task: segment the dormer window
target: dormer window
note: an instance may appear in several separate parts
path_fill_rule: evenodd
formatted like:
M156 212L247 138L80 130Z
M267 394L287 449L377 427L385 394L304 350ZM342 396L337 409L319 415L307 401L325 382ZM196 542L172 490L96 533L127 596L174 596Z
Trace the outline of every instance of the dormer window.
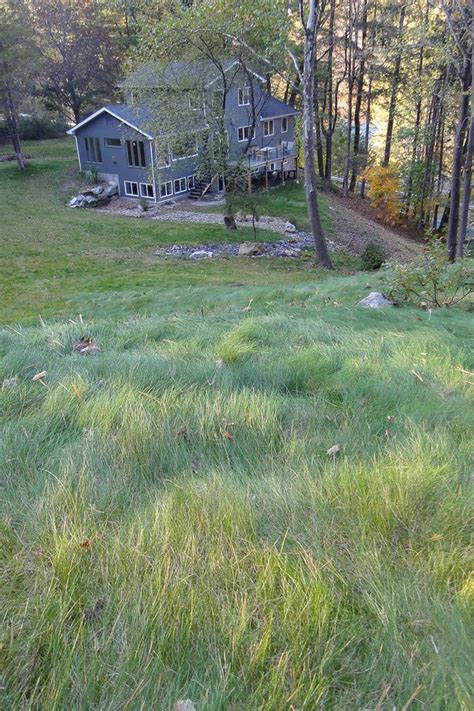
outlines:
M238 89L238 104L239 106L243 106L250 105L250 88L249 86L245 86Z

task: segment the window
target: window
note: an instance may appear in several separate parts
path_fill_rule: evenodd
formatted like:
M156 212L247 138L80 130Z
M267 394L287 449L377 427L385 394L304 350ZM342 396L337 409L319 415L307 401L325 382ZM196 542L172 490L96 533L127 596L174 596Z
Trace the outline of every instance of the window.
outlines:
M282 133L286 133L288 130L288 119L287 117L283 117L281 121L281 131Z
M176 194L184 192L186 192L187 188L187 182L186 178L179 178L174 180L174 193Z
M195 156L198 152L197 145L197 137L193 134L185 134L185 135L177 137L173 140L171 147L172 157L173 161Z
M240 106L249 105L250 103L250 89L249 85L244 87L238 89L238 105Z
M105 143L106 147L112 147L116 148L117 147L121 147L121 139L119 138L105 138Z
M125 195L130 196L137 197L139 193L138 190L138 182L124 181Z
M238 128L238 141L241 142L248 140L250 135L251 135L252 126L243 126ZM255 137L255 127L253 130L252 139L256 138Z
M141 197L154 199L154 188L153 184L140 183L140 193Z
M188 186L188 190L190 190L195 187L196 179L197 176L195 175L190 175L192 176L188 176L187 181Z
M89 162L97 163L101 163L102 159L100 146L100 142L98 138L93 138L85 137L85 144L87 160Z
M127 140L126 143L127 147L128 161L128 166L139 167L146 167L145 155L144 142L140 140Z
M157 167L159 168L168 167L170 164L169 148L166 144L159 142L155 142L155 151Z
M160 197L162 198L167 197L173 194L172 184L172 180L164 183L163 182L160 186Z
M265 137L272 136L274 135L274 121L272 120L268 120L263 122L263 132Z

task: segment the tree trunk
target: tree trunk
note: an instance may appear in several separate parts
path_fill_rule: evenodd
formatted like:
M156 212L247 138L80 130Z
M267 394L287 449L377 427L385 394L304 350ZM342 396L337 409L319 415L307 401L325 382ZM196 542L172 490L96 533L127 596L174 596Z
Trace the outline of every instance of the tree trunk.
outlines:
M348 58L347 62L348 72L348 111L347 122L346 145L345 162L343 180L343 195L347 198L349 186L349 174L351 162L352 123L353 94L354 78L354 55L355 55L353 38L352 35L354 20L352 9L352 0L349 0L349 13L347 33L348 51Z
M362 102L365 73L365 52L367 32L367 0L364 0L362 19L362 28L361 57L357 82L356 97L356 103L354 113L354 136L353 149L352 172L349 189L352 193L355 190L359 166L358 160L360 147L360 114Z
M7 79L5 88L6 108L6 123L8 132L10 136L17 161L18 167L22 172L26 168L26 164L24 156L22 152L18 126L18 122L16 110L9 80Z
M454 149L451 183L451 195L449 221L447 238L448 254L448 258L451 262L455 261L456 255L457 240L459 223L459 214L461 183L461 177L463 157L463 146L465 133L468 120L469 95L471 76L471 56L469 52L465 57L463 65L461 93L459 107L459 114L458 125L456 133L456 141Z
M316 143L316 148L318 168L318 172L320 179L324 178L324 166L323 149L321 133L321 127L319 105L318 88L318 84L316 81L315 92L315 111L316 119L315 117Z
M328 71L327 84L328 110L327 127L326 131L322 126L326 141L325 179L330 182L332 177L332 139L335 126L335 121L333 115L333 65L334 43L335 4L335 0L330 0L330 9L328 35L328 52L327 73Z
M299 12L305 33L304 50L304 59L302 80L303 90L303 139L304 161L305 189L309 220L314 240L317 257L320 264L331 270L332 265L327 248L326 242L321 223L317 200L316 177L314 154L314 86L316 27L317 23L318 5L317 0L309 0L309 9L307 21L304 17L304 0L299 0Z
M392 140L395 114L397 102L398 86L400 77L401 59L401 51L396 55L394 71L392 78L392 84L389 108L384 156L382 166L389 166L390 159ZM400 46L402 36L406 10L406 6L404 4L400 11L400 15L398 33L398 41Z
M466 238L471 191L472 179L473 152L474 148L474 83L471 92L471 116L469 133L464 170L464 177L463 198L459 231L458 257L464 257L464 247Z

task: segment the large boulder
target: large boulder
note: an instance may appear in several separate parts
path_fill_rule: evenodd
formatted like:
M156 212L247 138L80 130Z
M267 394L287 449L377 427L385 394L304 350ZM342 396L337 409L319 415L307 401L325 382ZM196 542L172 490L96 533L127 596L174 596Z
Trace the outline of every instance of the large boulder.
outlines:
M361 300L357 305L367 308L383 308L393 306L394 302L390 300L383 294L379 292L370 292L368 296Z
M289 222L287 222L285 226L285 232L290 233L294 233L297 231L296 227L293 223Z
M239 256L257 256L263 254L263 248L262 244L254 242L245 242L239 245L239 249L239 253L238 251Z

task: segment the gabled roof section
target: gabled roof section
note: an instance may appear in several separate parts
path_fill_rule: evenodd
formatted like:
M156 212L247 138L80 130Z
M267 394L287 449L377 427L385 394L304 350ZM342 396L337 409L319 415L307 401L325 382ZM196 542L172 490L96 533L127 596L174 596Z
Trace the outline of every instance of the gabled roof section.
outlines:
M103 107L89 116L72 128L67 131L68 134L74 135L76 131L103 113L107 113L115 118L122 123L137 131L149 139L154 138L146 129L150 124L153 119L153 113L151 109L145 105L129 106L125 104L108 104Z
M221 75L220 68L227 73L230 69L238 67L239 63L237 59L226 59L221 61L219 68L210 60L197 60L192 59L172 61L166 64L158 61L151 61L143 65L133 72L119 85L124 89L150 89L177 85L182 87L189 83L189 87L195 89L197 85L206 88L219 79ZM250 72L260 80L265 79L252 68Z
M284 102L272 96L267 96L262 106L260 113L261 119L265 120L273 118L296 115L298 113L295 109Z

